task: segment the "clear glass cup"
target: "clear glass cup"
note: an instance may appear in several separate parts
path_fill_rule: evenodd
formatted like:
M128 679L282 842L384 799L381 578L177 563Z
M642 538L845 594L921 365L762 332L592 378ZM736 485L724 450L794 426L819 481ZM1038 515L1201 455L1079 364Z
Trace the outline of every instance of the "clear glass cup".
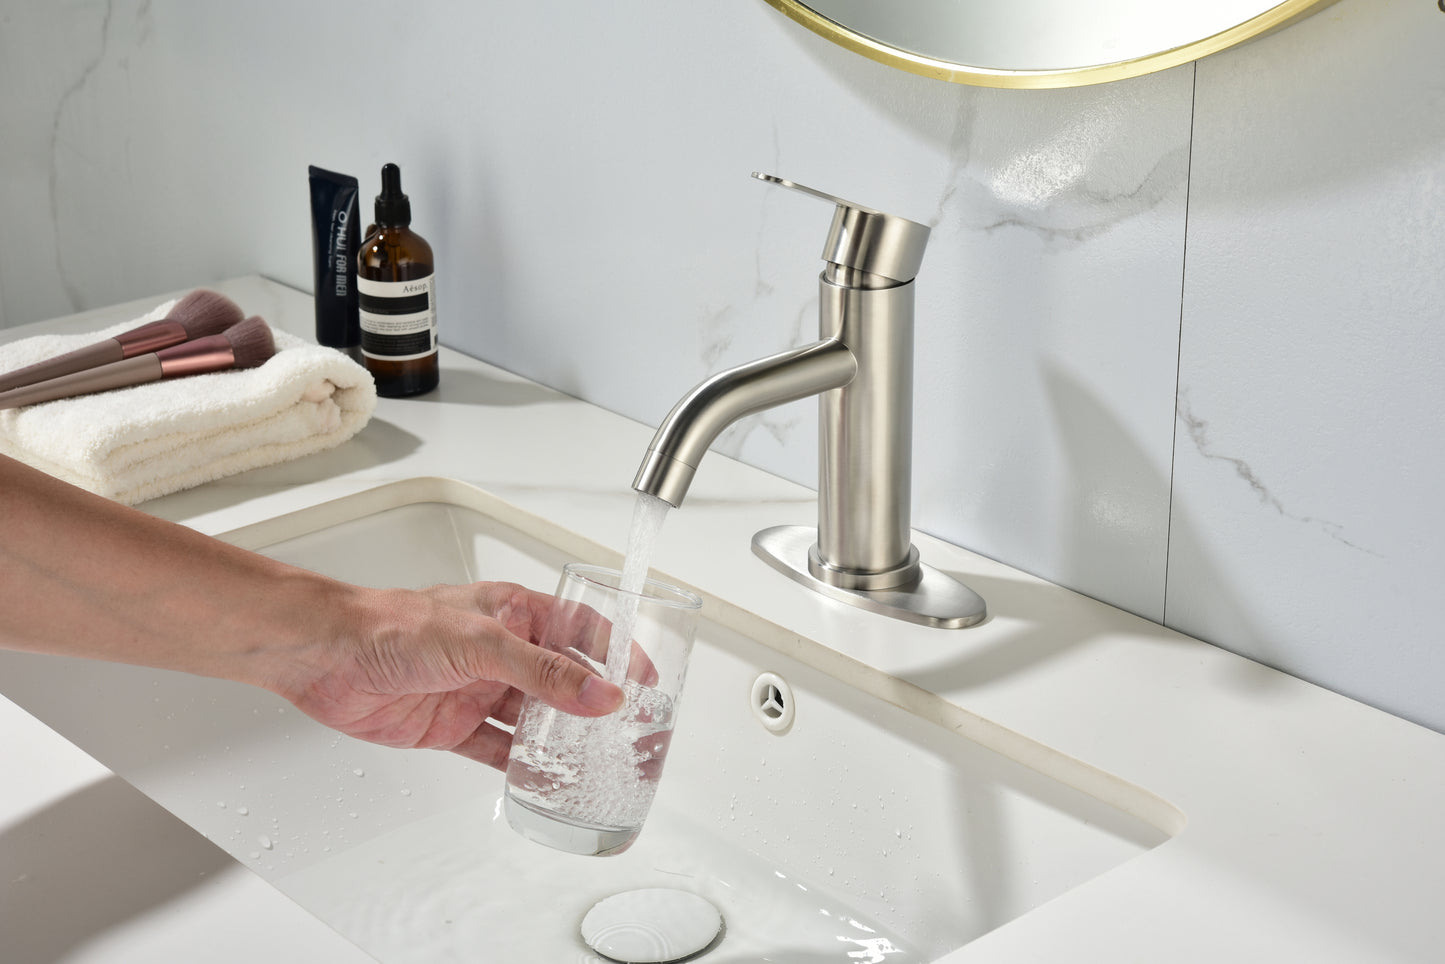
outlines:
M651 579L638 593L621 590L622 573L601 567L570 563L564 567L543 644L608 678L607 656L614 625L633 620L622 708L607 717L587 718L564 713L529 695L524 699L513 739L506 776L505 811L512 828L529 839L566 852L597 856L621 853L636 839L647 816L668 751L701 603L695 594Z

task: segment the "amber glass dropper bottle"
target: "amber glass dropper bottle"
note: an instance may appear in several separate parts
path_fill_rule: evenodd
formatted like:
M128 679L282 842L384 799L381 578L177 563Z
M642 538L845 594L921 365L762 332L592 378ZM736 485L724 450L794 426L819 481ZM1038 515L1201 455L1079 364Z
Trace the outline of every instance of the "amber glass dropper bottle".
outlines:
M381 170L382 190L375 200L375 224L358 252L358 287L362 349L366 366L373 376L379 395L390 397L414 395L436 388L439 378L433 254L429 243L409 228L411 217L409 198L402 192L399 166L388 162Z

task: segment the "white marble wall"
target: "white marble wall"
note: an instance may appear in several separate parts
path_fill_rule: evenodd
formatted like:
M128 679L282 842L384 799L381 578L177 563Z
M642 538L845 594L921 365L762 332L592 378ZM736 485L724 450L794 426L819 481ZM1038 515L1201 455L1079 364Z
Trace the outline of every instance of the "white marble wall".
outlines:
M0 265L0 323L15 324L253 270L309 289L308 162L358 174L369 197L383 161L399 162L419 230L438 248L444 342L654 425L683 390L711 371L813 338L816 272L828 208L747 178L761 168L935 225L919 284L915 523L933 533L1442 729L1445 649L1426 621L1428 588L1444 576L1428 469L1440 466L1439 393L1431 381L1445 338L1428 326L1445 304L1432 256L1443 240L1445 16L1421 1L1345 0L1302 25L1209 61L1133 81L1072 91L1009 92L950 86L881 67L821 41L756 0L657 5L643 2L194 4L172 0L42 3L0 0ZM806 402L753 419L726 434L719 449L807 483L814 478L816 419Z
M1198 64L1166 620L1172 625L1445 730L1445 630L1433 610L1445 579L1445 506L1440 495L1445 469L1445 109L1445 12L1425 2L1354 3L1347 0L1265 42Z

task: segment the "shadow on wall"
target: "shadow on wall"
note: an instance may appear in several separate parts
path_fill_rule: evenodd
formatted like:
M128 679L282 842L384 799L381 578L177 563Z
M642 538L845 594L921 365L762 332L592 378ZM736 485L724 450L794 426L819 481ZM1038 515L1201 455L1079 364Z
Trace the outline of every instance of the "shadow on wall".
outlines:
M4 935L3 957L8 961L55 962L112 929L163 906L199 886L232 863L229 856L118 777L109 777L89 785L0 833L0 934Z
M1032 668L1087 646L1101 629L1077 622L1077 615L1051 584L951 573L979 593L988 603L990 618L1008 617L1023 628L994 647L966 651L960 659L941 663L910 677L911 681L935 690L966 689L1026 674ZM1073 477L1101 479L1109 486L1127 487L1142 492L1168 491L1168 479L1155 469L1124 427L1079 382L1057 368L1047 368L1045 379L1069 463L1080 468ZM1100 547L1097 514L1090 505L1100 499L1133 505L1134 494L1101 491L1077 493L1073 512L1079 524L1062 526L1064 572L1083 572L1097 563ZM1222 612L1216 621L1233 627L1228 638L1205 640L1232 652L1231 639L1258 641L1262 636L1238 602L1239 596L1221 566L1205 558L1192 563L1191 569L1206 585L1194 591L1209 597ZM1261 692L1274 677L1241 663L1239 673L1227 683ZM1166 506L1169 529L1175 536L1193 531L1187 511ZM1118 462L1115 472L1100 473L1094 464L1102 451ZM1161 582L1163 625L1168 625L1167 572ZM1119 523L1120 552L1132 537L1126 521ZM1252 658L1271 666L1266 643L1259 650ZM1203 545L1200 538L1187 538L1188 545Z

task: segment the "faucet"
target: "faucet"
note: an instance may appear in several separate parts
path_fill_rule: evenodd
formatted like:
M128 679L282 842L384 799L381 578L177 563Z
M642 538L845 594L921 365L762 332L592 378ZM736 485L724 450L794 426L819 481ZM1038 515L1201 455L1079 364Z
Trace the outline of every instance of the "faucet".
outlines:
M744 416L817 394L820 414L820 458L817 526L775 526L754 535L753 551L777 570L829 597L881 614L935 627L962 628L983 621L987 607L977 594L945 573L921 563L910 533L913 318L914 284L930 231L927 226L850 202L782 178L755 172L754 177L836 205L823 256L825 266L819 278L819 341L713 374L688 392L670 411L651 442L632 488L680 507L704 453L726 427Z

